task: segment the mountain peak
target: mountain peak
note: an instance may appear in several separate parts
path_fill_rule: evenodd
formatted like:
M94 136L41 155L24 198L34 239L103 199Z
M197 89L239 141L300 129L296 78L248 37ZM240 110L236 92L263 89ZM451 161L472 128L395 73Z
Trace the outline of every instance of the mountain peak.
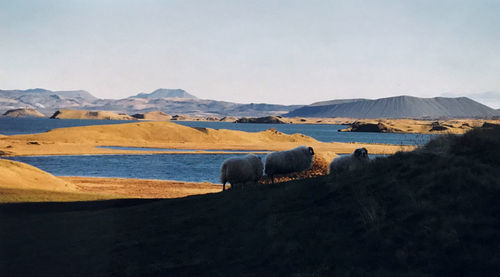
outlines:
M189 93L182 89L170 89L160 88L150 93L140 93L135 96L132 96L132 98L150 98L148 99L154 98L152 99L161 98L184 98L197 99L197 97L193 95L189 94Z
M31 89L27 89L22 92L31 93L45 93L52 92L52 91L41 88L35 88Z

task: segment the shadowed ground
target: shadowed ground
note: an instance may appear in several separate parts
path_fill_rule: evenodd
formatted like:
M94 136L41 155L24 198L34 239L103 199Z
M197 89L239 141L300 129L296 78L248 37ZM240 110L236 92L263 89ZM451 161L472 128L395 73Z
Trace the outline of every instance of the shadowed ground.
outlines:
M147 276L157 275L190 276L260 276L264 275L291 276L495 276L500 269L500 203L500 127L474 130L462 136L441 138L414 152L397 154L388 158L378 159L366 168L332 178L328 176L263 186L250 189L164 200L114 200L98 202L4 204L0 206L0 271L7 276L54 275L104 275Z

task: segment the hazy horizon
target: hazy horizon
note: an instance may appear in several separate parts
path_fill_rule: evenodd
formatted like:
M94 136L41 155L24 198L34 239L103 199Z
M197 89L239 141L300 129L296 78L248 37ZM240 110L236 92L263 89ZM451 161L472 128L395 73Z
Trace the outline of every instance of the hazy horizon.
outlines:
M85 90L100 98L125 98L141 92L149 93L158 88L180 88L200 98L243 103L309 104L313 102L345 98L377 98L404 95L423 97L450 96L480 96L482 103L495 108L500 108L500 67L500 21L500 2L496 1L306 1L212 1L208 2L194 1L1 1L0 6L0 89L44 88L51 90Z

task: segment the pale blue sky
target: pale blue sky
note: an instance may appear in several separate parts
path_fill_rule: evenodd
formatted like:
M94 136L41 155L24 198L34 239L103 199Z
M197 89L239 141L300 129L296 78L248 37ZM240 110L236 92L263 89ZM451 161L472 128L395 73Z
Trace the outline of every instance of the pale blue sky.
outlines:
M500 90L500 1L451 1L313 1L270 1L146 1L8 1L0 0L0 89L22 89L40 87L55 90L84 89L101 98L121 98L160 88L182 88L202 98L242 102L263 102L289 104L302 104L338 98L376 98L403 94L427 97L450 93L458 95Z

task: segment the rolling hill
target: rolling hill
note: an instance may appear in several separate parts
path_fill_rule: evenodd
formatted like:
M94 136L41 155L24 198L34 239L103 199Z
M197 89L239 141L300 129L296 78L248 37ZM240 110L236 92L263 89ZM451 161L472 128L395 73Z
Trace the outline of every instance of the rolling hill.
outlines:
M64 203L27 203L0 205L0 251L0 270L6 276L261 276L497 276L499 271L500 225L500 170L500 126L486 129L476 129L462 136L443 136L418 150L376 160L367 167L335 177L326 176L240 190L165 200L122 200Z
M430 98L421 98L409 96L398 96L393 97L370 100L363 99L358 101L348 100L348 102L323 105L313 105L302 107L284 115L288 117L341 117L364 118L462 118L491 117L499 115L496 110L465 97L451 98L440 97Z
M28 109L15 109L6 111L3 115L9 117L45 117L45 115L34 109L26 108Z
M49 118L54 119L94 119L117 120L134 120L137 118L124 114L118 114L113 112L107 111L98 111L76 110L58 110Z

